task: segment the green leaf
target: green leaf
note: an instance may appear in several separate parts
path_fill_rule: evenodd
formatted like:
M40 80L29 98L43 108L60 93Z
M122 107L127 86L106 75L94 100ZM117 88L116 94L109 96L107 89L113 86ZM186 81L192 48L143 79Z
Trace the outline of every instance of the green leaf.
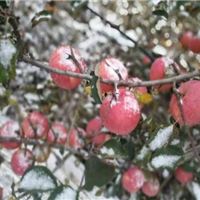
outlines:
M155 10L152 12L154 15L161 16L165 17L167 20L168 16L168 12L167 14L166 10L162 9L164 10L160 9L156 9L158 10Z
M44 10L38 13L33 17L31 21L32 23L32 27L34 27L41 22L50 20L52 17L52 13L46 10Z
M25 173L21 179L19 185L19 191L24 192L32 192L30 193L39 192L43 192L48 191L54 189L57 185L56 179L49 169L43 166L33 166L25 172Z
M100 187L106 184L113 179L115 172L115 171L114 167L103 162L98 158L93 156L94 157L92 157L86 161L85 168L85 183L84 188L87 190L92 190L93 186L97 186Z
M105 147L110 148L115 152L115 154L123 155L123 157L126 153L122 145L119 140L120 139L114 139L116 138L112 139L108 141L104 144Z
M97 86L99 79L96 75L92 74L93 77L91 81L91 88L92 96L94 99L96 104L101 104L101 100L99 94Z
M9 39L4 39L0 40L0 82L4 85L6 86L9 82L9 81L15 77L16 64L17 58L17 52L16 48L13 44Z
M62 200L67 199L65 200L69 199L72 200L76 200L76 196L77 192L72 189L71 187L67 186L68 187L64 186L60 186L58 187L52 191L48 199L49 200Z

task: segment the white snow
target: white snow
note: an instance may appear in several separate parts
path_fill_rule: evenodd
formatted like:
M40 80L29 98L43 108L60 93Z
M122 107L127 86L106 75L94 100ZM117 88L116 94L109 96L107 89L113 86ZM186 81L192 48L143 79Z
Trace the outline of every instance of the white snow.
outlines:
M0 62L6 70L9 67L10 63L11 60L13 56L16 52L16 48L15 47L10 41L11 40L6 39L2 40L0 42Z
M48 176L44 174L43 175L40 171L32 170L25 174L22 180L19 185L19 188L26 190L45 190L43 191L56 188L55 187L55 184L52 179Z
M172 168L176 162L180 159L180 156L176 155L160 155L158 156L153 158L151 162L152 166L156 168L164 167L168 167Z
M149 146L152 151L156 150L156 149L160 148L165 144L167 143L170 137L173 132L173 125L171 125L167 127L159 130L157 134L154 139L150 142Z
M65 200L63 199L70 200L76 200L76 191L75 191L69 187L65 188L64 188L62 192L60 194L56 196L55 200Z
M143 160L145 156L146 156L150 149L147 147L145 146L144 145L137 156L138 161L139 160Z
M189 184L188 187L188 188L195 198L196 200L200 200L200 186L197 182L193 182Z

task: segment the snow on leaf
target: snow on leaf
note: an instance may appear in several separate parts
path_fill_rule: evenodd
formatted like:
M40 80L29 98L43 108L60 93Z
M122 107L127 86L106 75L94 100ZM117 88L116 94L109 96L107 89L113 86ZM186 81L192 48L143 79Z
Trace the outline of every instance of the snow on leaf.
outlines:
M139 160L143 160L148 153L149 152L149 148L145 146L144 145L137 156L138 161Z
M196 200L200 200L200 185L198 183L194 182L193 182L189 184L188 187L188 188L195 198Z
M11 61L13 57L16 52L16 48L15 47L11 42L10 40L6 39L2 40L0 42L0 62L5 69L8 69L9 65L10 67Z
M76 191L69 187L65 187L61 186L62 187L57 187L51 194L48 200L66 200L64 199L69 200L76 200L77 193L76 192Z
M181 157L182 156L174 155L160 155L155 157L154 157L151 162L152 166L156 168L165 167L173 168L176 163Z
M55 188L57 185L55 178L52 174L46 167L42 166L35 166L26 171L21 180L19 186L19 190L24 191L47 191Z
M163 129L160 129L154 139L150 142L149 146L152 151L153 151L157 149L162 147L163 145L167 143L170 137L173 132L173 125L171 125Z

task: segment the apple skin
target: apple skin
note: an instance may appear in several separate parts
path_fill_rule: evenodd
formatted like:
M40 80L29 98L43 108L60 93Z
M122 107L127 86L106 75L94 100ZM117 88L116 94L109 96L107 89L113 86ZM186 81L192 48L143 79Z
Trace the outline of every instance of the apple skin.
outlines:
M61 70L69 71L78 73L82 73L85 71L86 67L85 61L83 59L80 54L78 50L73 48L72 47L63 45L63 46L58 47L51 55L49 61L49 65L53 68ZM80 85L81 81L81 79L72 77L66 75L62 75L54 73L51 73L51 76L55 84L59 87L63 89L72 90L76 88ZM76 60L76 61L75 61L71 58L74 56Z
M87 135L87 134L84 129L80 128L73 128L69 131L68 140L68 145L73 148L78 149L83 148L84 144L83 137L84 139Z
M130 134L136 127L138 125L141 115L139 103L137 101L134 95L129 91L128 91L124 88L120 88L116 94L115 95L111 94L106 96L102 103L101 107L100 108L100 116L102 120L103 125L111 132L122 136Z
M5 122L0 129L0 136L3 137L8 137L15 138L19 139L20 137L20 128L19 124L16 121L10 120L6 122ZM20 146L20 142L1 142L0 145L2 145L4 148L9 149L14 149Z
M55 122L51 125L51 129L50 127L48 134L47 139L49 143L55 143L63 145L66 143L67 139L67 131L63 124L60 122Z
M193 180L194 176L193 173L189 172L188 172L181 167L178 167L175 171L175 176L176 180L182 184L183 185L185 185Z
M155 178L151 178L144 182L143 186L142 187L142 191L145 195L149 197L153 197L157 195L159 192L160 188L160 184L158 179L154 177Z
M142 187L145 181L145 178L143 172L139 167L135 166L134 167L130 167L128 170L123 173L122 178L122 187L127 191L130 193L139 191Z
M34 112L29 113L27 117L25 118L24 119L21 126L22 126L22 133L24 137L31 138L39 138L46 139L49 129L49 125L48 120L45 115L40 112L36 111L32 111ZM35 134L34 130L35 128L36 132Z
M98 116L97 116L89 121L88 122L86 128L87 137L92 137L96 135L101 131L102 125L102 121L100 117Z
M112 57L108 57L100 62L97 66L95 70L95 75L104 80L110 80L114 81L125 80L128 78L128 72L126 68L121 61L117 59ZM100 94L111 92L115 89L114 88L113 85L108 84L104 83L100 83L100 81L97 82Z
M16 150L12 156L11 163L11 167L14 172L15 172L15 174L19 175L23 175L26 170L33 165L34 159L33 155L31 151L27 149L20 149Z
M183 47L187 49L188 48L189 48L191 40L193 36L193 33L191 31L187 31L181 35L180 40L181 43Z
M111 135L107 134L109 133L102 132L100 133L99 134L94 136L91 140L91 142L94 146L99 147L100 147L106 142L111 139Z
M193 53L200 53L200 37L196 36L193 36L190 41L189 48Z
M200 108L200 100L199 102L200 96L200 89L199 91L200 85L200 81L198 80L191 80L184 83L182 83L178 89L179 92L181 96L181 102L184 119L182 119L182 115L180 110L179 107L178 100L175 94L172 95L169 106L169 110L172 116L176 122L180 125L184 125L184 124L189 126L191 127L200 124L200 113L198 109L196 108Z

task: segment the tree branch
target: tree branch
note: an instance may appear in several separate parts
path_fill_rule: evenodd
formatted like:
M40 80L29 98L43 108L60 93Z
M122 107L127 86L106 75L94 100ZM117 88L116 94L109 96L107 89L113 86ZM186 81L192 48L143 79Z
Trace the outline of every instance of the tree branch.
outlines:
M200 76L200 70L193 70L195 71L184 74L179 75L164 79L149 81L134 82L132 81L126 81L120 80L122 81L101 80L101 82L114 85L114 84L118 84L116 85L120 86L137 87L144 86L148 87L158 85L169 83L179 82L185 80L196 77L196 76ZM25 55L22 59L23 62L27 63L45 70L49 72L52 72L57 74L66 75L73 77L78 78L89 80L92 80L93 76L92 76L88 74L75 73L75 72L61 70L50 67L49 66L38 61L32 59L26 56Z

